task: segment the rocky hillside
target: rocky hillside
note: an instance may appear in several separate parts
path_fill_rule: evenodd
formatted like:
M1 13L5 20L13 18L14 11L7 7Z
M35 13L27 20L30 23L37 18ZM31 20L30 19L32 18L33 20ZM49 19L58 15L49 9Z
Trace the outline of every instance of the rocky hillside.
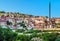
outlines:
M10 12L0 11L0 16L3 15L10 15L8 14L12 15L24 17L35 17L35 16L27 14L25 14L17 12Z

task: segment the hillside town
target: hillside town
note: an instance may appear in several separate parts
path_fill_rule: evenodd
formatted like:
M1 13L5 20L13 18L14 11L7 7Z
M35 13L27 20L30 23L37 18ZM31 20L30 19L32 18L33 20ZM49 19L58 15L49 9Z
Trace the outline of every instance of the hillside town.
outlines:
M60 18L51 18L50 21L48 16L36 16L23 14L16 13L8 12L2 12L4 13L0 13L0 25L2 25L4 27L8 26L9 27L12 29L22 29L23 28L19 23L25 22L24 23L27 29L33 29L31 28L36 29L40 30L38 29L49 28L60 28Z
M0 0L0 41L60 41L60 0Z

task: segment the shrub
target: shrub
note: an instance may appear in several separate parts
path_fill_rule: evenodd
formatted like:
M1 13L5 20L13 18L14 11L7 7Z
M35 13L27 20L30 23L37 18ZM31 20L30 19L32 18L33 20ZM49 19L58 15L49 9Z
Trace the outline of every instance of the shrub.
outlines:
M25 34L21 35L18 35L18 40L25 41L30 41L30 36L24 35Z
M29 30L25 33L35 33L33 32L37 33L41 32L41 30Z
M43 40L48 41L55 41L55 40L57 36L57 34L55 33L44 33L43 35L42 33Z
M57 37L55 41L60 41L60 35L58 36Z
M26 31L23 29L18 29L15 31L20 33Z
M14 32L12 32L12 30L8 28L2 28L0 25L0 41L17 41L17 36L18 34Z
M22 34L18 35L18 40L25 41L29 41L33 38L36 37L40 37L42 35L35 33L33 33L30 35L23 34L21 35Z

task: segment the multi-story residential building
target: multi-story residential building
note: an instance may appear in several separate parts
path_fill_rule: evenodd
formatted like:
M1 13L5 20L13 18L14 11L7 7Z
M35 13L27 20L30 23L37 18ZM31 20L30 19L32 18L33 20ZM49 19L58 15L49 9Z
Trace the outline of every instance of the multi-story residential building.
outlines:
M34 20L34 28L40 29L38 28L44 28L44 23L45 25L44 18L45 17L35 17Z
M51 21L52 28L55 28L56 27L55 18L52 18Z
M6 25L6 20L4 20L0 19L0 25Z
M55 23L60 23L60 18L55 18Z
M25 17L24 21L27 28L27 29L31 29L34 28L34 22L35 22L33 17Z
M55 18L55 22L57 28L58 26L60 29L60 18Z
M34 28L35 29L48 28L50 28L49 26L51 21L51 28L53 28L57 27L56 26L57 23L58 25L57 26L60 27L60 18L51 18L50 22L48 17L37 16L35 17L31 17L27 15L24 16L19 14L9 13L3 14L5 13L1 13L0 16L0 25L4 25L7 26L6 22L8 21L13 23L11 24L13 25L7 25L10 27L14 29L19 28L17 29L21 29L23 27L19 25L21 24L17 24L20 23L23 21L24 21L25 25L28 29Z

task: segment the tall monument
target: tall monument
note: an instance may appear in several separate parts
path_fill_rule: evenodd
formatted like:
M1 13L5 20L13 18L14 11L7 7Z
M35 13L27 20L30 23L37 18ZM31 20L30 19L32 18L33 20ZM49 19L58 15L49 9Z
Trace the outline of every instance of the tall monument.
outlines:
M51 22L51 4L49 0L49 27L51 28L52 27Z

